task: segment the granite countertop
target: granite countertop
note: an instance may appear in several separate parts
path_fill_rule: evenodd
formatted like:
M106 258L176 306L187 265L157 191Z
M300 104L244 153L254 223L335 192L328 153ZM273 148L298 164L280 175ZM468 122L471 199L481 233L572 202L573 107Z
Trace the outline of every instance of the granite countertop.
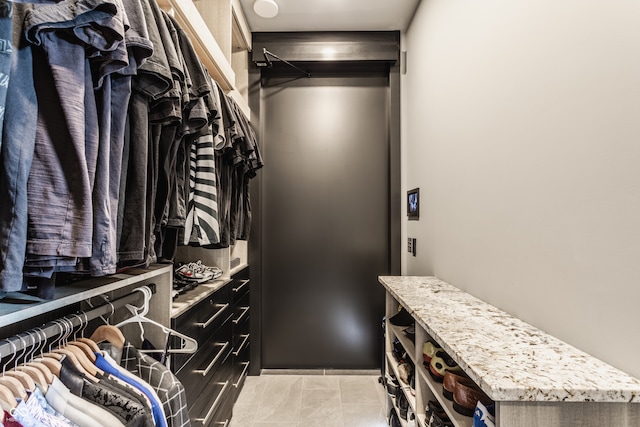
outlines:
M382 276L378 279L394 297L400 303L413 315L416 320L494 401L640 402L640 381L602 361L434 277L400 276Z

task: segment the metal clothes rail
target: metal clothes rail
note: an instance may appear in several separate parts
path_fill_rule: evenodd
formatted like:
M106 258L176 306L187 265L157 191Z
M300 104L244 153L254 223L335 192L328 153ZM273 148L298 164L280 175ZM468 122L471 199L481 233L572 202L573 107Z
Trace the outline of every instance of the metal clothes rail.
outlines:
M61 317L60 319L49 322L40 327L31 329L10 337L4 339L0 341L0 359L18 354L23 355L28 348L35 347L46 344L49 339L56 337L63 337L71 331L84 327L92 320L107 315L112 315L117 309L129 304L138 302L143 296L141 292L133 291L131 293L116 299L100 306L92 309Z

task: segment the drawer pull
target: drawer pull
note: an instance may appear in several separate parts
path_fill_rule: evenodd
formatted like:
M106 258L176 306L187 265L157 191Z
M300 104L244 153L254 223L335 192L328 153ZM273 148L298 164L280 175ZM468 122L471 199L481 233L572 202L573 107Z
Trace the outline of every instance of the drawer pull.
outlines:
M241 308L243 309L242 313L238 316L238 318L233 320L234 325L235 324L238 324L245 315L250 309L250 307L248 306Z
M195 421L201 423L204 425L208 425L211 417L215 412L218 408L220 402L224 396L226 390L229 385L229 381L219 382L218 381L217 385L223 385L223 387L212 405L207 413L204 418L196 418Z
M229 423L230 423L230 419L226 419L228 420L222 421L214 422L214 424L222 424L223 426L224 427L228 427Z
M200 322L196 323L196 325L203 328L203 329L206 328L220 315L228 308L230 304L226 303L227 304L215 304L215 307L219 307L220 309L210 318L205 322L204 323Z
M225 350L230 344L229 342L226 342L221 349L209 364L206 369L202 370L194 370L195 373L202 374L202 376L206 376L213 367L220 357L221 357ZM221 345L223 344L219 344L217 345Z
M250 282L249 278L244 280L242 280L239 286L235 288L233 288L233 292L239 292L246 284Z
M244 365L243 371L242 372L238 380L234 385L235 388L238 388L240 383L245 375L248 369L250 362L243 362L242 365Z
M240 345L237 351L236 351L232 354L237 357L243 349L247 343L249 338L250 334L245 334L247 335L241 335L244 339L242 343Z

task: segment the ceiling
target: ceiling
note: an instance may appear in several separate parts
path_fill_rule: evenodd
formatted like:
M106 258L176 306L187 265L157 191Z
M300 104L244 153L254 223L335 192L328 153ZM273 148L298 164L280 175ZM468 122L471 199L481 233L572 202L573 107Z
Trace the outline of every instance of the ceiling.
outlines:
M240 0L243 9L252 32L303 31L373 31L404 30L408 24L420 0L275 0L280 8L277 16L273 18L261 18L253 10L254 0Z

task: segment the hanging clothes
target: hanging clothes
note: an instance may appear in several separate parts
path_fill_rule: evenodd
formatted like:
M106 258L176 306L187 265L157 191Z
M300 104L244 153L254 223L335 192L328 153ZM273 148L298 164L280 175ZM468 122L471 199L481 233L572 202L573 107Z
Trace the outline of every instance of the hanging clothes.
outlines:
M122 351L110 344L100 344L100 346L112 360L131 374L141 379L151 386L161 402L166 417L167 425L171 427L188 427L190 423L185 390L183 385L167 367L150 356L141 352L129 342L125 342Z
M238 106L210 77L185 32L174 18L160 9L156 0L34 0L32 4L0 2L0 299L6 292L21 291L51 300L55 284L71 274L98 276L116 273L116 269L174 260L178 245L186 244L221 249L248 238L250 224L249 181L262 166L254 131ZM58 104L62 108L44 108Z
M93 404L88 411L87 406L88 402L73 394L55 375L45 395L46 400L51 406L65 417L82 427L103 427L112 426L116 427L125 426L122 422L101 407Z
M154 390L142 380L131 375L126 371L122 369L106 354L96 353L96 366L106 372L114 376L144 393L151 403L153 418L157 427L166 427L167 425L166 418L159 399Z
M116 392L97 383L92 382L85 378L84 374L77 370L67 358L62 361L63 367L60 374L60 378L64 385L68 387L72 393L104 408L117 418L120 423L128 427L133 427L154 426L155 424L150 410L147 410L142 402L134 400L126 396L122 393Z

